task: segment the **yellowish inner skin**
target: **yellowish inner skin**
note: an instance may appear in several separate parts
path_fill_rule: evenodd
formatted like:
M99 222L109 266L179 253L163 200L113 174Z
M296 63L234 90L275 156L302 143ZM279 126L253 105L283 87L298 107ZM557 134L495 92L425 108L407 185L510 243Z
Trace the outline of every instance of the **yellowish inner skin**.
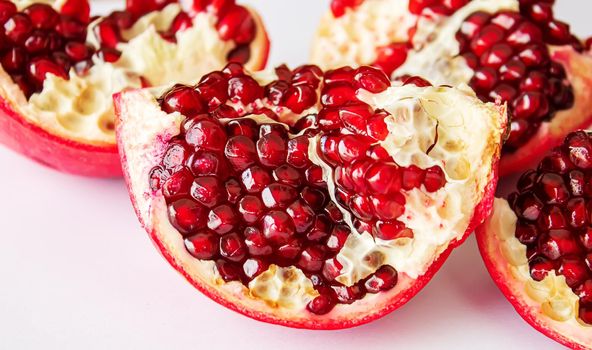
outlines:
M214 17L199 13L194 19L194 26L176 35L177 43L172 43L163 39L157 32L168 29L176 15L181 11L179 5L174 4L168 6L161 11L151 13L143 17L122 35L129 42L119 44L118 48L123 54L116 63L107 63L95 60L95 64L85 76L77 76L73 70L69 73L71 79L67 80L48 74L42 92L32 95L28 104L20 90L8 87L5 92L14 104L18 112L43 128L65 138L91 144L115 145L114 118L112 95L126 88L139 88L143 85L139 77L143 77L153 86L175 83L195 83L203 75L210 71L222 68L225 64L227 55L236 45L232 42L222 41L215 28ZM87 41L97 48L98 42L90 28ZM5 79L6 75L2 70L0 76Z
M536 281L531 278L527 255L527 247L521 243L515 236L517 217L505 200L496 199L494 212L488 223L488 232L497 236L499 242L499 250L509 265L509 271L518 282L524 286L524 292L530 299L529 306L537 309L553 320L560 322L592 328L592 326L583 323L578 317L579 299L567 284L564 276L556 275L553 270L543 281Z
M404 194L407 200L406 211L400 219L414 234L414 239L404 238L388 241L377 240L368 232L351 234L337 258L343 267L337 281L349 286L370 275L383 265L392 265L400 273L416 278L425 273L434 259L446 249L450 242L463 236L471 219L470 215L473 209L481 199L482 191L489 181L490 165L500 138L499 110L492 105L483 105L468 91L446 88L420 88L413 86L394 87L381 94L360 93L358 97L365 102L388 111L394 116L387 122L391 136L382 144L399 164L406 166L412 163L424 168L437 165L444 169L447 177L447 186L434 194L417 189ZM308 278L296 267L283 268L272 265L269 270L249 283L250 294L270 305L289 308L304 308L317 294ZM319 157L313 141L308 155L312 162L322 167L333 201L337 203L334 194L333 170ZM350 213L340 207L349 226L355 232ZM438 141L428 156L426 151L434 142L437 127ZM215 270L212 263L193 261L200 264L211 264L211 269ZM468 130L472 130L473 137L467 138Z

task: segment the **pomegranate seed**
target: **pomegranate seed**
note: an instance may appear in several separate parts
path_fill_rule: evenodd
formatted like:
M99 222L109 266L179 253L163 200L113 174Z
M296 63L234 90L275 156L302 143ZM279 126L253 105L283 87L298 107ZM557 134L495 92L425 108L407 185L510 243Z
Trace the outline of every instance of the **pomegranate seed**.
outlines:
M27 62L27 55L24 49L18 47L14 47L7 52L2 56L1 61L3 67L7 72L12 73L21 72Z
M592 304L592 280L588 280L581 284L575 291L576 295L579 297L581 302L588 304Z
M250 61L251 55L250 46L248 45L239 45L228 53L227 57L227 61L232 62L243 64L245 64Z
M260 162L264 165L270 167L276 167L280 165L285 161L287 154L287 145L285 141L285 137L275 134L270 134L262 137L258 140L256 145L259 158Z
M244 262L243 266L243 270L247 278L252 279L256 278L258 276L264 272L268 269L268 264L263 261L259 259L249 259Z
M62 15L74 18L83 23L88 23L90 20L90 6L88 0L67 0L62 3L60 10Z
M221 187L222 187L217 178L210 176L206 176L202 177L199 177L194 180L191 189L191 196L197 201L203 205L207 207L211 208L219 204L222 200L221 195Z
M579 286L589 278L590 278L590 271L586 264L577 257L570 258L564 258L561 263L561 265L558 270L559 274L563 275L566 279L566 283L572 288Z
M0 2L0 25L2 25L12 16L17 13L17 8L15 4L11 1L3 0L1 1Z
M439 166L435 166L426 170L424 185L428 192L435 192L441 189L446 183L446 179L443 171Z
M233 40L238 44L246 44L252 41L255 37L256 25L254 20L248 10L241 6L235 6L227 12L218 22L216 26L218 32L223 40Z
M324 88L322 94L321 99L321 103L325 106L341 106L349 102L357 101L356 92L354 88L350 85L342 84L336 84L329 87Z
M374 113L374 112L370 106L364 103L355 103L344 106L339 109L339 118L342 122L345 127L351 131L358 134L364 134L366 131L368 126L367 122Z
M243 241L242 241L237 233L232 233L224 236L220 238L220 255L225 258L231 261L235 262L239 262L243 260L247 253L246 248Z
M562 203L566 201L569 197L568 190L561 176L556 174L550 173L542 174L537 181L537 193L539 198L546 202L546 204L553 204Z
M330 297L325 295L319 295L312 300L307 306L307 309L311 312L318 315L324 315L330 312L334 308L335 304L334 300Z
M538 231L536 226L531 224L526 224L519 222L516 227L516 231L515 235L522 244L529 245L535 243L538 237Z
M536 281L540 281L544 280L547 275L554 269L553 263L546 259L541 257L538 257L530 261L529 266L530 264L530 269L531 277Z
M255 163L257 158L256 146L251 139L244 136L236 136L231 138L230 138L226 144L225 150L225 154L231 164L235 170L242 171Z
M317 97L315 89L310 86L306 85L301 85L288 88L283 96L283 104L295 113L301 113L305 110L313 106L316 102Z
M581 249L576 238L574 238L568 230L550 230L548 235L541 237L539 241L539 251L551 260L556 260L563 256L580 253Z
M185 196L189 193L193 180L192 175L186 170L184 169L177 172L172 175L166 180L162 186L162 190L165 197L168 201L174 200Z
M34 28L49 30L55 28L59 20L59 16L57 12L50 6L46 4L33 4L23 10L23 13L28 16Z
M368 187L373 193L386 195L387 194L393 194L399 192L402 186L401 172L396 165L384 164L378 163L369 168L366 174L366 179Z
M228 95L230 99L234 102L239 102L247 105L253 102L258 99L263 98L264 94L264 89L258 84L256 80L248 76L240 76L231 78L228 82Z
M379 93L385 91L390 85L390 81L388 77L381 71L377 69L370 67L361 67L356 70L355 78L354 76L357 87L367 90L373 93Z
M110 63L113 63L120 59L121 54L118 50L109 48L101 48L97 53L98 58L103 61Z
M300 258L296 265L305 271L312 272L316 272L320 271L323 265L325 254L325 249L321 246L311 246L302 251Z
M295 167L300 169L309 165L311 163L308 159L308 148L309 142L307 136L301 136L295 138L288 141L288 149L287 162L291 165Z
M225 282L235 281L240 279L241 270L236 264L229 262L225 260L218 260L216 263L216 268L220 275Z
M592 143L591 143L588 135L584 131L580 131L571 134L567 136L566 143L566 149L569 155L571 162L576 166L581 169L588 169L592 168Z
M271 246L270 246L262 232L258 229L254 227L247 227L244 233L245 239L245 243L250 254L254 256L265 256L270 255L274 252Z
M386 265L381 267L372 275L364 281L364 286L367 292L376 294L382 291L390 290L396 285L398 278L397 271L390 266Z
M197 148L195 149L212 151L216 152L224 149L226 141L226 133L218 123L207 120L199 120L190 127L185 136L185 141L191 146ZM228 143L230 143L229 139Z
M47 50L49 43L48 38L46 34L39 31L35 31L24 41L24 46L27 51L32 54L36 54L41 53Z
M4 32L7 38L11 40L15 44L22 44L32 31L33 27L31 22L28 17L23 14L16 13L4 23Z
M272 245L279 246L287 244L296 231L292 220L286 213L279 211L271 211L262 218L263 225L263 233L266 238Z
M191 255L197 259L204 260L210 260L214 258L218 253L218 239L215 235L208 233L200 233L193 236L189 237L185 239L185 245L188 251Z
M229 232L233 230L238 221L238 218L232 207L228 205L222 205L215 208L210 211L207 224L209 229L214 231L219 234L224 234Z
M275 183L268 186L261 192L261 196L266 207L271 208L285 208L297 198L297 191L293 187L283 184Z
M180 199L169 205L169 219L171 223L177 230L183 234L189 234L205 227L208 220L207 217L207 210L198 203L188 199Z
M204 112L204 105L198 92L194 88L180 85L176 87L165 95L161 104L165 112L170 113L178 112L190 118Z
M38 85L42 85L45 78L47 74L52 74L63 79L69 79L64 69L48 59L42 58L36 58L31 61L28 68L28 72L30 79Z

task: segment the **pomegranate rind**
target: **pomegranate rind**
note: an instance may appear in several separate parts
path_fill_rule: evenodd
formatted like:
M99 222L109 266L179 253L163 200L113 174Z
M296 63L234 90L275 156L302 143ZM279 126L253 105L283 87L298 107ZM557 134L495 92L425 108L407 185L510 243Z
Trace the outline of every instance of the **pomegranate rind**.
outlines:
M22 154L39 163L65 173L91 177L118 177L122 175L116 144L93 144L83 143L61 137L47 130L32 122L33 118L27 118L15 111L12 103L6 99L0 97L0 142L16 152ZM0 81L0 85L5 86L6 81Z
M511 270L511 266L502 252L501 242L498 230L491 222L491 216L475 230L476 238L480 252L486 267L493 280L503 294L523 319L539 332L571 349L580 350L592 350L592 334L589 327L582 325L574 326L573 324L554 320L542 312L542 305L526 293L526 281L518 279ZM492 214L500 209L500 205L507 205L503 199L495 199Z
M534 167L552 148L562 143L566 135L575 130L589 127L592 122L592 69L592 53L578 53L571 47L560 47L553 50L552 59L563 66L572 85L575 96L575 103L571 109L558 112L550 122L543 123L535 136L515 153L504 155L500 163L500 176L502 177Z
M441 267L454 248L460 245L488 215L492 207L497 180L497 165L501 148L501 139L490 145L493 156L493 163L488 174L481 199L471 215L471 219L465 232L449 243L448 247L434 259L424 273L417 278L412 278L405 274L399 274L398 283L394 289L361 300L349 305L338 304L328 315L319 316L302 310L277 307L251 296L247 288L238 282L224 283L215 279L214 265L196 261L186 250L178 232L172 227L166 214L166 205L162 192L153 193L148 187L147 180L150 169L158 164L171 138L178 134L183 117L177 113L167 115L158 106L152 94L146 90L135 90L118 93L114 98L117 117L116 132L125 178L133 205L141 223L157 248L167 261L188 281L197 289L216 302L232 310L257 320L289 327L309 329L342 329L361 325L377 319L393 311L406 303L422 290ZM505 108L500 108L499 123L505 129ZM155 122L160 132L137 135L139 130L155 130Z
M325 69L332 69L342 65L357 66L371 64L376 60L378 48L391 43L406 43L412 40L412 46L422 48L425 44L412 37L415 25L422 26L420 18L408 11L408 1L393 2L393 0L367 0L354 9L347 9L345 15L337 18L329 11L323 18L316 32L311 51L311 61ZM592 70L592 52L576 52L571 46L550 48L552 59L563 66L572 85L576 103L572 108L558 112L549 122L543 122L535 135L516 152L504 154L500 162L499 174L502 178L512 174L519 173L537 164L549 150L560 144L568 133L575 130L589 127L592 123ZM426 20L428 30L432 30L438 27ZM436 83L458 84L458 81L439 81ZM388 15L376 10L389 8ZM426 75L429 73L414 70L414 74ZM396 69L392 76L399 76ZM385 18L394 18L386 23ZM377 13L381 18L373 18ZM450 41L457 41L452 36Z
M62 172L86 177L109 178L114 178L123 176L116 143L92 142L82 139L71 139L48 127L42 127L34 116L24 115L18 112L20 102L15 101L7 96L15 96L6 92L19 88L0 66L0 142L10 149L31 159L38 163ZM257 29L255 38L251 44L251 57L245 66L254 71L263 69L266 65L269 54L270 42L262 20L257 12L247 7L256 22Z

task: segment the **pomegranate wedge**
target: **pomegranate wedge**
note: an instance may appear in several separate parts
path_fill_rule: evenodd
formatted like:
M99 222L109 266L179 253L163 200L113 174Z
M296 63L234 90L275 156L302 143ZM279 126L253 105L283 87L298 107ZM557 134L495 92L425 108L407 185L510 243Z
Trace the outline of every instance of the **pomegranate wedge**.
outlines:
M163 85L179 81L194 83L206 72L224 67L228 61L242 62L252 69L261 69L266 63L269 43L261 22L255 13L230 1L219 2L198 1L201 7L187 2L183 8L174 1L143 1L141 6L134 1L129 1L126 11L116 11L105 17L89 17L89 6L86 0L71 0L51 2L12 1L0 0L0 142L12 149L53 168L73 174L101 177L121 176L121 168L115 140L112 94L127 88L139 88L151 85Z
M550 152L541 162L536 170L530 170L523 174L517 185L517 191L509 196L507 201L499 198L495 201L493 214L477 231L479 246L487 267L498 286L523 318L534 327L551 338L573 349L592 349L592 222L590 218L590 207L592 195L592 137L588 132L580 131L568 135L563 144Z
M433 83L455 85L466 83L474 89L481 100L487 102L506 102L512 119L509 137L504 146L500 167L500 176L522 171L536 164L550 149L559 144L569 132L590 125L592 120L592 54L585 52L583 43L571 33L569 25L556 19L553 10L554 1L510 0L355 0L333 0L331 13L322 20L313 48L312 61L325 68L347 65L369 64L382 68L395 79L406 76L420 75Z
M206 75L197 86L178 85L164 92L141 90L123 92L115 97L118 142L130 194L141 223L169 263L198 289L222 305L259 320L298 328L331 329L351 327L372 321L404 304L423 288L451 252L489 213L497 181L496 172L506 120L505 107L481 103L470 89L426 86L420 77L392 85L384 73L371 67L345 68L324 73L317 66L302 66L290 71L285 65L264 73L250 74L237 64L230 64L223 70ZM208 97L210 113L195 110L188 96Z

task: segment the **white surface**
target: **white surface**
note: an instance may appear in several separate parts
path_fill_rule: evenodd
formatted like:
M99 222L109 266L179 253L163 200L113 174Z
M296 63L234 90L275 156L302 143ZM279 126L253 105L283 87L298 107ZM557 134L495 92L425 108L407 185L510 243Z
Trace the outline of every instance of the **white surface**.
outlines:
M256 347L262 349L442 349L557 349L562 348L534 330L521 320L491 281L481 261L473 238L454 253L444 267L423 292L401 309L369 325L345 331L321 332L295 330L259 323L219 306L196 291L160 257L137 222L122 181L86 179L64 175L42 167L0 147L0 182L3 186L0 210L2 241L0 245L0 349L244 349ZM253 0L248 2L260 9L266 21L273 40L271 64L286 61L293 65L305 62L310 38L322 11L327 8L328 0L273 1ZM576 22L579 34L585 34L586 21L591 5L572 0L562 0L559 7L564 17Z

